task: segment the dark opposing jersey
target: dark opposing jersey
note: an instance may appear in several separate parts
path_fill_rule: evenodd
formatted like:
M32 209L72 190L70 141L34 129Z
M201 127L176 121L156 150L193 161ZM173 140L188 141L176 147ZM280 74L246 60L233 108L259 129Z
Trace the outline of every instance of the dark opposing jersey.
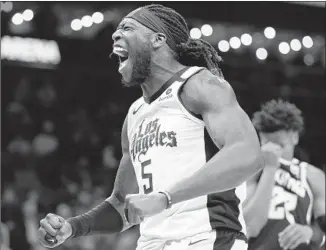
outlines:
M313 198L311 190L307 180L307 163L301 162L295 158L291 162L283 160L281 160L281 165L275 174L275 183L270 204L267 223L256 238L251 238L249 242L249 250L283 250L279 245L278 238L278 234L284 230L289 224L296 223L306 225L311 223ZM302 244L295 249L298 250L309 250L313 248L305 244Z

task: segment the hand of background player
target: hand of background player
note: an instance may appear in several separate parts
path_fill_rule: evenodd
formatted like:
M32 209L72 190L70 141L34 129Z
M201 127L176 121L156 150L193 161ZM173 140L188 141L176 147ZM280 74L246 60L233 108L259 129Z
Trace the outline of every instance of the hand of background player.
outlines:
M51 214L47 214L45 218L43 218L40 222L40 227L38 231L39 240L42 245L49 248L53 248L63 243L66 239L70 237L72 233L72 229L70 224L64 219L61 217L57 215L53 214L49 213Z
M262 145L261 149L265 162L265 166L268 167L278 168L280 165L279 159L281 158L283 151L281 146L272 142L267 142L266 144Z
M157 214L166 209L167 205L167 199L165 195L160 193L152 193L147 195L143 194L138 194L128 195L126 196L125 205L125 211L127 219L128 220L130 224L138 224L145 218L143 217L148 217Z
M280 233L279 234L279 243L282 248L286 250L287 249L294 249L300 245L301 244L309 244L310 241L313 234L313 231L311 227L307 225L293 224L292 224L287 227Z

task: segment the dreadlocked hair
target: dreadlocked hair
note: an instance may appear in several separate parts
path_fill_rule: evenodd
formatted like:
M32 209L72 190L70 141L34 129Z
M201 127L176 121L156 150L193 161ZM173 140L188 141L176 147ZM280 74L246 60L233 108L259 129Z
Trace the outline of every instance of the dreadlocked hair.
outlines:
M261 110L254 113L252 122L255 127L258 131L268 133L277 131L281 130L290 131L294 131L302 133L304 128L304 123L302 115L300 110L293 104L279 99L280 100L272 100L266 103L261 106Z
M189 37L189 30L187 24L185 20L179 13L172 9L158 4L152 4L144 7L158 17L169 31L171 35L175 41L177 45L177 51L175 51L176 59L182 64L188 66L194 66L205 67L210 70L213 74L217 75L223 78L223 73L219 67L219 63L223 60L218 54L214 47L207 42L201 39L193 39Z

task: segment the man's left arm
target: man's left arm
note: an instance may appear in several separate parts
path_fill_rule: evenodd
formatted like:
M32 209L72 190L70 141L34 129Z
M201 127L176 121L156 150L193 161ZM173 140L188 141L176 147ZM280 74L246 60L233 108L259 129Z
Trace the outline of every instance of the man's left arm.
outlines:
M183 89L180 96L183 103L187 109L194 113L202 116L206 128L210 136L216 145L220 150L207 163L191 176L181 180L167 190L171 197L173 204L212 193L225 191L237 187L247 180L263 167L260 145L256 132L249 118L237 102L234 92L229 83L222 79L212 75L205 70L189 80Z

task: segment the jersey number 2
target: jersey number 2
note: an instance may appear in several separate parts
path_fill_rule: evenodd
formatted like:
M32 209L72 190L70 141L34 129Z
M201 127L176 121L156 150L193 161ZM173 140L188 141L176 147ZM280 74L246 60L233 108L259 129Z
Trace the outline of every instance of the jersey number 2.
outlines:
M148 188L146 185L143 185L145 195L146 194L151 193L153 191L153 187L152 174L150 173L145 173L145 167L151 164L151 160L148 160L141 163L141 169L142 179L148 179L149 184Z
M295 223L295 219L292 213L291 212L296 209L298 197L294 194L286 191L281 187L279 186L275 186L273 190L272 199L270 202L270 206L268 218L270 219L279 220L286 218L290 224Z

